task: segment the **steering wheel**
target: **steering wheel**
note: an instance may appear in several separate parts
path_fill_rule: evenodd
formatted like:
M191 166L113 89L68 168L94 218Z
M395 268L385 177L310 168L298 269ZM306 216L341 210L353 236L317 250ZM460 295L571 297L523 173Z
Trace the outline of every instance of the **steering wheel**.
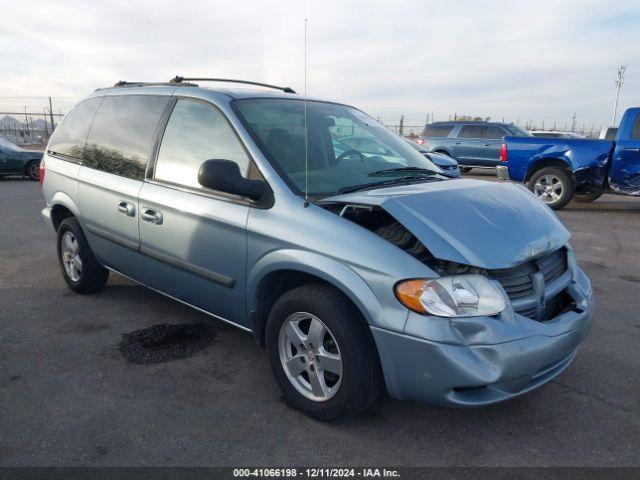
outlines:
M364 155L359 151L355 149L349 149L340 154L336 159L336 163L338 163L345 159L347 157L354 154L358 155L360 157L360 161L363 162L367 157Z

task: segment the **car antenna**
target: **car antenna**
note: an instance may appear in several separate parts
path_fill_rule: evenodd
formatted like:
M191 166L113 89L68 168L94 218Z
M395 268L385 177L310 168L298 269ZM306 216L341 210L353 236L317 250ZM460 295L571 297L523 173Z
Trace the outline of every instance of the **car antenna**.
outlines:
M304 132L305 154L305 189L304 208L309 207L308 184L308 137L307 114L307 27L308 19L305 17L304 24Z

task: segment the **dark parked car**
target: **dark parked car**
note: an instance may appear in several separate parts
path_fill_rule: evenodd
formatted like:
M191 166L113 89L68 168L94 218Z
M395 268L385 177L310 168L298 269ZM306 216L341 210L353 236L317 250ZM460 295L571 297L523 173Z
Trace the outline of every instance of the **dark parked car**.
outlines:
M39 168L43 152L24 149L5 139L0 138L0 176L11 175L20 175L27 176L36 182L39 178Z
M396 152L392 151L387 147L383 145L371 136L360 135L354 136L343 137L338 140L333 139L333 143L334 151L339 155L349 151L356 156L362 155L366 157L379 157L391 162L396 162L404 165L407 162ZM428 152L419 145L405 138L406 142L441 169L445 175L451 178L458 178L460 173L457 162L453 159L447 156Z
M528 132L516 125L512 124L484 122L435 122L426 126L422 135L422 147L431 152L444 154L456 159L463 173L467 172L473 167L496 167L499 163L499 155L503 137L508 135L513 136L532 136Z
M460 170L457 161L449 156L437 153L429 152L422 146L412 141L407 139L408 143L425 157L430 160L443 171L445 175L451 178L458 178L460 175Z

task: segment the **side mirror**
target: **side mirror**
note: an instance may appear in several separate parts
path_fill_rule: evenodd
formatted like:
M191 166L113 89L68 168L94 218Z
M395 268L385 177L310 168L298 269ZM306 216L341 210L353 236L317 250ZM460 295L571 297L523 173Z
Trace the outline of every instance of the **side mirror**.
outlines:
M263 194L266 188L265 182L258 180L252 180L244 178L241 174L238 164L230 160L218 159L212 159L204 162L201 166L198 173L198 182L204 187L228 193L246 197L254 200L260 198Z

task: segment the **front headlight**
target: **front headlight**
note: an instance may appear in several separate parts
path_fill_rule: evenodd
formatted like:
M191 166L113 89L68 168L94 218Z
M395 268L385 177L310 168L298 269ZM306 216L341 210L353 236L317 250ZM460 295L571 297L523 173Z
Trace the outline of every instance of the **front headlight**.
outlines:
M395 288L395 294L399 301L408 308L422 314L427 314L446 317L483 316L496 315L505 309L506 305L502 294L485 276L477 274L466 274L462 275L447 276L431 280L419 279L409 280L398 283Z

